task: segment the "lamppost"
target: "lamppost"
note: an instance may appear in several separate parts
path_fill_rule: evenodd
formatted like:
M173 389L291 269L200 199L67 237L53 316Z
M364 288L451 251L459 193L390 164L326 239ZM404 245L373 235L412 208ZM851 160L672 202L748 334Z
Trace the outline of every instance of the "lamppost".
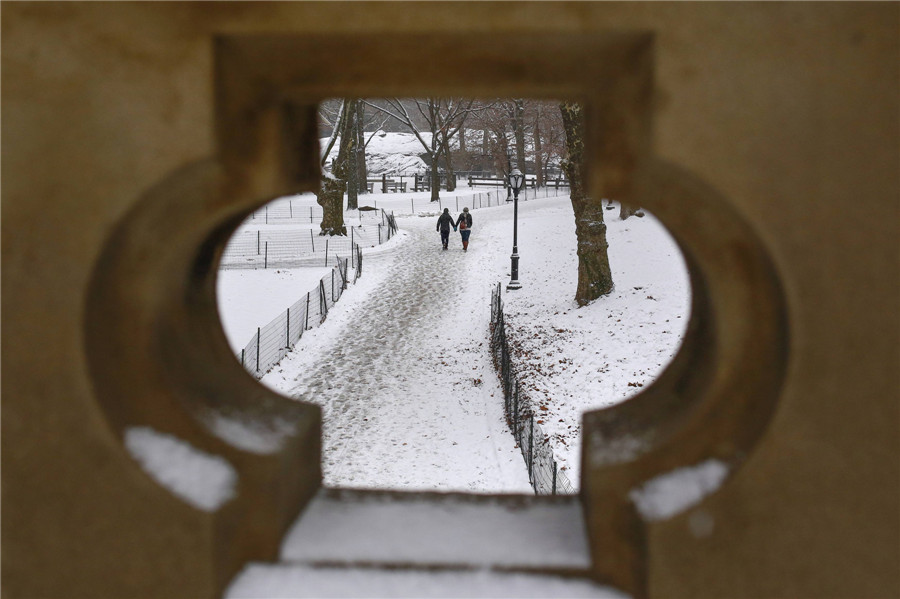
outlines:
M508 176L509 185L513 192L514 198L514 217L513 240L513 248L511 258L511 279L507 286L507 290L521 289L521 284L518 279L518 264L519 258L517 244L517 216L518 196L526 177L516 168L511 171Z

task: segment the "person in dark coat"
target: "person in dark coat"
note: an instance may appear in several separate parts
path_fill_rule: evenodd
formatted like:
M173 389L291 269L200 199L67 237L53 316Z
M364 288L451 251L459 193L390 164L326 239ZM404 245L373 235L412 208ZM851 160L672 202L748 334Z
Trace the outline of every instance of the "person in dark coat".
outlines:
M472 217L467 206L459 216L454 226L454 231L458 227L460 232L464 251L467 251L472 225Z
M450 229L455 228L453 224L453 218L449 213L449 209L445 208L438 220L436 230L440 232L443 250L447 250L448 248Z

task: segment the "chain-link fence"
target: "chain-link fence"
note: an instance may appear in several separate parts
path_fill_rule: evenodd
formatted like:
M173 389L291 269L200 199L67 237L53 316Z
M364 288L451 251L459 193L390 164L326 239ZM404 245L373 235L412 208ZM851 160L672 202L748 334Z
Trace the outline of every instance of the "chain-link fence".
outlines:
M501 286L499 282L492 294L491 309L491 348L496 367L500 373L504 396L504 407L508 425L512 431L521 450L529 473L529 479L536 494L576 494L577 492L564 472L559 470L549 439L536 419L533 408L525 398L520 398L519 387L511 361L505 331L503 307L501 296Z

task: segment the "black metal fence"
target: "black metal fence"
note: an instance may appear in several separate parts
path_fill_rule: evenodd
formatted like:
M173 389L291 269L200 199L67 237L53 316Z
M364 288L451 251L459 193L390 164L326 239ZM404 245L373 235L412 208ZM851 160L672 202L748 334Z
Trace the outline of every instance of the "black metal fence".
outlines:
M492 293L491 308L491 348L495 366L500 374L504 397L504 406L507 422L522 452L529 474L529 479L536 494L576 494L577 490L573 486L564 472L559 470L549 439L538 422L532 406L525 398L520 398L519 385L511 360L505 330L501 287L499 283Z
M329 311L339 299L353 276L355 281L361 274L362 254L358 247L356 260L359 266L352 276L349 272L349 258L337 259L330 273L321 279L317 287L309 291L290 307L264 326L260 327L248 343L237 355L245 369L257 378L261 378L288 353L301 338L304 332L320 325L325 319Z
M308 240L304 231L267 231L264 235L259 231L237 236L230 241L219 268L272 268L276 267L333 265L331 272L320 280L318 286L308 292L285 311L257 331L237 355L245 369L257 378L261 378L287 354L303 336L304 332L320 325L351 282L355 283L363 272L363 255L359 240L366 244L376 245L390 239L399 229L393 216L382 212L383 223L378 223L377 228L359 227L360 235L321 237L314 235Z

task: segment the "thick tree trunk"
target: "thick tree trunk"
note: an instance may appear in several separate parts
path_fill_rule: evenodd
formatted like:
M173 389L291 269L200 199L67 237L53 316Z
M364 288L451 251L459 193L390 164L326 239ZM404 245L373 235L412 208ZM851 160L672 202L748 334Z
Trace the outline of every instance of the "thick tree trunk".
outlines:
M346 235L346 230L343 219L343 198L344 192L347 187L348 171L355 170L355 164L351 170L351 150L353 145L351 101L346 101L344 105L338 122L335 126L340 128L340 137L338 154L332 164L332 172L323 176L322 185L317 197L317 203L323 207L323 218L320 225L320 235Z
M322 186L317 197L317 203L323 207L323 218L320 225L320 235L347 235L343 220L343 202L344 190L346 186L345 182L335 178L325 177L322 182Z
M358 173L358 123L358 107L361 102L357 99L347 101L348 106L341 132L340 150L347 149L346 164L343 170L346 174L347 188L347 209L358 209L358 194L359 190Z
M573 103L560 103L560 109L565 130L568 156L562 165L570 182L571 200L575 214L578 261L578 282L575 298L577 303L582 306L612 291L613 285L607 250L606 226L603 220L603 212L602 201L586 197L583 178L584 129L581 106Z
M585 203L580 211L576 210L576 223L577 253L579 261L579 273L575 299L579 305L585 305L603 295L610 293L613 289L613 283L608 258L608 244L606 236L606 226L603 220L602 208L592 203Z

